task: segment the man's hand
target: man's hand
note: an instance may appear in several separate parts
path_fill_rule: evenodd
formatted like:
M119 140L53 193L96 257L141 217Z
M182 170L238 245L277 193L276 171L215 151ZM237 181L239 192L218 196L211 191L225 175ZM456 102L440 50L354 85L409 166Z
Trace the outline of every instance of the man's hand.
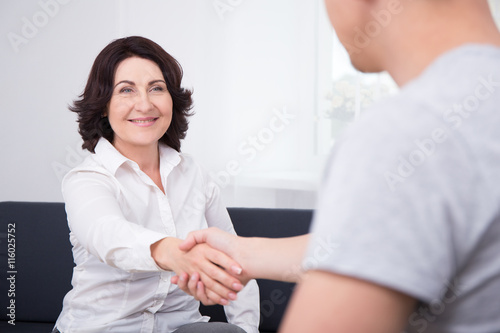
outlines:
M226 232L214 227L210 228L194 231L189 233L187 237L183 242L179 244L179 250L188 251L198 244L207 244L212 248L222 252L233 259L235 261L227 261L219 266L228 272L238 279L244 286L252 277L248 275L253 264L253 259L249 257L250 239L237 236Z
M185 277L187 275L196 277L199 282L203 283L203 290L207 298L215 304L227 305L229 301L237 298L236 293L241 290L243 286L238 279L230 275L228 271L224 270L225 267L239 269L238 264L227 255L205 244L192 245L189 250L185 251L178 248L181 240L174 238L167 237L159 241L151 246L151 252L153 257L159 266L163 269L173 271L181 277Z
M185 252L197 244L205 243L216 249L225 253L241 266L242 270L238 272L238 266L227 264L221 264L221 267L230 272L244 285L251 279L258 278L290 282L296 282L300 279L302 272L300 268L303 256L309 240L309 234L284 238L239 237L214 228L209 228L190 233L186 239L178 247ZM208 294L203 297L202 287L191 273L187 279L181 279L175 276L172 282L178 284L181 289L202 301L207 300L208 304L213 302L221 304L216 299L212 299ZM205 285L205 290L209 287Z
M197 244L206 243L213 248L232 256L237 249L238 236L230 234L219 229L214 227L209 228L195 231L189 233L187 237L184 241L180 243L179 248L184 251L187 251L194 247Z
M213 227L211 228L190 232L185 240L179 245L179 249L183 251L189 251L195 247L205 243L214 249L225 253L240 263L240 260L244 260L240 247L244 239L235 235L228 233ZM202 275L197 273L191 274L184 272L172 278L172 282L178 285L180 289L191 295L200 301L205 305L222 304L212 294L209 287L203 282ZM227 262L219 265L226 271L239 280L242 284L246 284L251 279L242 268L234 262Z

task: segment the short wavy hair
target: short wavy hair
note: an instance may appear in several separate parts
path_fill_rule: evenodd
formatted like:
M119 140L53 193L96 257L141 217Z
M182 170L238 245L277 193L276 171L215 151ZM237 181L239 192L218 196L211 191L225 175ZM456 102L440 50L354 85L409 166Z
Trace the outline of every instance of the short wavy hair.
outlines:
M158 65L162 73L173 102L172 120L167 132L158 140L180 152L181 140L185 138L188 127L188 117L192 115L191 111L192 105L192 91L182 88L181 83L183 72L181 65L159 45L149 39L138 36L132 36L114 40L103 49L96 58L90 72L84 91L69 109L78 114L79 132L83 140L82 148L94 153L95 147L101 136L113 143L114 134L107 117L102 117L107 111L107 106L112 97L114 78L117 67L124 60L131 57L139 57L153 61Z

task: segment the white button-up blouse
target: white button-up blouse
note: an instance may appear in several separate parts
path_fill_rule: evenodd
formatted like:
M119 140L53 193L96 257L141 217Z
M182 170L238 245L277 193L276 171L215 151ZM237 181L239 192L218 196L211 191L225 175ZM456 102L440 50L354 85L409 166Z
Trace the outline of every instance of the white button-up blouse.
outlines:
M62 189L65 201L75 264L72 281L73 288L64 298L63 309L56 323L59 330L64 333L81 332L117 332L121 333L172 332L184 324L209 320L198 312L199 302L169 282L173 272L161 270L156 264L150 253L150 245L167 236L184 239L190 231L214 226L234 234L234 229L226 209L221 202L218 187L189 155L179 153L170 147L160 144L160 172L165 194L155 184L136 164L119 153L109 141L101 138L92 154L79 166L70 171L63 180ZM239 326L249 333L258 332L259 318L259 294L256 282L252 280L238 295L238 300L224 307L229 322Z

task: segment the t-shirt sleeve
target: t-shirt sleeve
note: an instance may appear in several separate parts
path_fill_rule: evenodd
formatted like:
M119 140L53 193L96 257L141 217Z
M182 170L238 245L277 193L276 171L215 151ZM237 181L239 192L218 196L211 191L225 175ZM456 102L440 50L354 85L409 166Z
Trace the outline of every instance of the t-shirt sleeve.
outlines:
M453 234L455 228L465 228L470 217L464 193L470 194L473 168L457 136L436 122L423 117L413 122L405 121L399 116L373 117L360 121L347 131L332 153L312 226L312 237L303 265L304 270L324 270L365 280L400 291L427 303L441 295L447 282L451 279L462 259Z

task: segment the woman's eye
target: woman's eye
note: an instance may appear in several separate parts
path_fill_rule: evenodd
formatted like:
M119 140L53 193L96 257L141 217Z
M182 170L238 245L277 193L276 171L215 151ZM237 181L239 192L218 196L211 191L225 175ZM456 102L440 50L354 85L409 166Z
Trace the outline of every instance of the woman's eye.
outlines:
M160 86L155 86L154 88L153 86L151 90L154 91L164 91L164 88Z
M132 89L130 88L122 88L120 91L120 93L128 93L132 92Z

